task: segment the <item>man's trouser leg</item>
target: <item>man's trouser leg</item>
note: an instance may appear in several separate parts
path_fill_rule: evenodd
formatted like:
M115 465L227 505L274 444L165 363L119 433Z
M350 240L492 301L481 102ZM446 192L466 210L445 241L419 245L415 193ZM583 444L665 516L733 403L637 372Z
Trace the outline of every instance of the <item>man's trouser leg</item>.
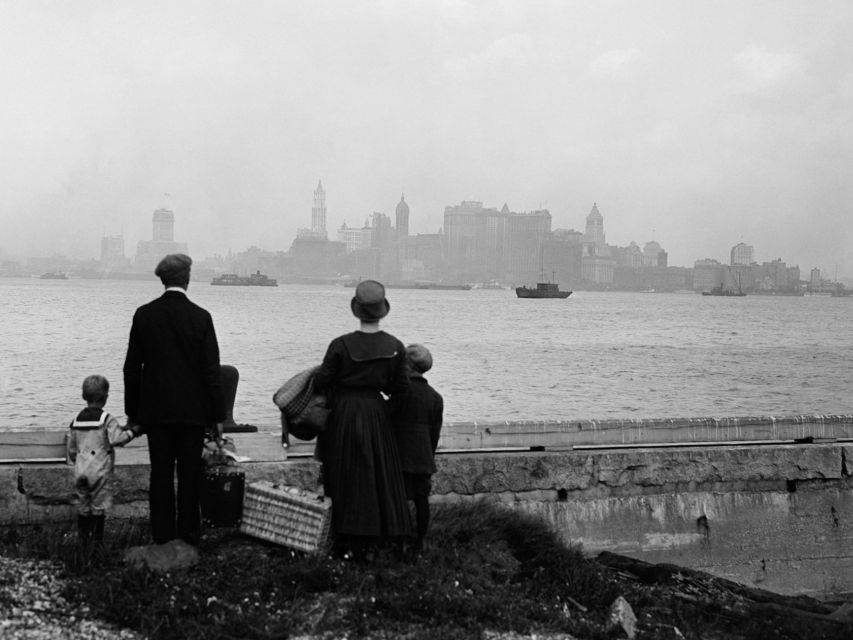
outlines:
M176 534L175 524L176 518L174 473L177 455L176 433L181 427L171 425L167 426L158 425L148 428L147 433L149 449L150 471L149 498L149 515L153 540L155 544L163 544L175 538Z
M204 426L187 426L180 428L180 434L177 439L177 537L192 545L196 545L200 542L201 530L200 496L203 469L202 454L205 433Z

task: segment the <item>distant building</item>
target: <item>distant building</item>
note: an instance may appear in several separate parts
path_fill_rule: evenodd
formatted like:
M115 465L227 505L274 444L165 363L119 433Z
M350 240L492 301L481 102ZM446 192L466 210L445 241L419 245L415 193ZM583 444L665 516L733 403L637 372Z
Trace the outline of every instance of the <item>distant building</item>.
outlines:
M311 228L301 228L297 230L297 238L327 240L328 238L326 227L326 205L325 200L326 194L321 181L318 181L318 185L314 192L314 204L312 208Z
M585 284L595 287L606 287L612 284L614 280L614 271L616 263L606 242L605 238L603 218L597 207L595 202L586 219L586 228L583 240L582 271L582 278Z
M389 216L381 212L375 212L371 215L369 223L365 226L369 226L372 230L371 246L380 249L388 248L392 243L394 235Z
M751 246L741 242L731 248L730 265L751 265L754 261L754 248Z
M314 205L312 209L312 225L311 230L318 235L321 234L326 238L326 215L325 190L323 189L322 182L318 180L318 185L314 192Z
M560 284L563 288L570 289L575 288L580 285L582 278L582 242L583 234L577 231L565 229L555 229L543 243L542 256L542 269L546 278Z
M627 247L620 248L613 252L614 257L618 266L622 266L634 269L638 269L644 265L645 258L643 252L633 240Z
M726 270L724 265L714 259L701 259L694 262L693 275L693 286L695 291L709 291L715 287L723 286Z
M371 246L372 233L372 229L366 225L360 228L348 227L345 221L337 232L337 240L345 245L347 252L368 248Z
M152 241L138 241L136 255L134 261L134 268L139 271L151 271L164 256L173 253L188 253L187 243L174 242L174 226L175 216L171 210L159 209L154 212L152 219Z
M659 244L655 241L650 241L645 244L643 250L643 266L652 267L667 267L668 255Z
M102 236L101 243L101 254L100 258L102 262L107 263L123 262L125 258L124 239L122 235L116 236Z
M506 219L505 250L505 270L504 281L519 283L536 281L548 275L543 273L542 252L545 240L549 237L551 230L551 216L548 210L538 210L526 213L508 213Z
M395 211L396 235L398 239L402 239L408 237L409 233L409 206L405 201L404 194L403 194L400 201L397 205Z
M484 208L481 201L464 201L459 205L445 207L444 226L447 245L447 255L450 278L466 282L486 282L492 280L507 282L528 282L540 279L542 272L542 252L543 244L550 234L551 216L547 209L523 213L512 212L506 203L500 211L494 208Z

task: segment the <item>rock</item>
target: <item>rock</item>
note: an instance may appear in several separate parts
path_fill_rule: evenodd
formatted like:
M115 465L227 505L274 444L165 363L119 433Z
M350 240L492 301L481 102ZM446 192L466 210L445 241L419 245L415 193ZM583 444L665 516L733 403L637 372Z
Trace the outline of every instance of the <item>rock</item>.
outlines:
M136 567L147 567L153 571L164 572L179 569L187 568L196 564L199 559L199 554L196 548L181 540L173 540L161 545L138 546L129 548L125 553L124 559L130 565Z
M619 628L623 630L629 639L633 639L636 635L636 627L637 619L629 603L620 595L612 604L609 611L607 626L608 631Z

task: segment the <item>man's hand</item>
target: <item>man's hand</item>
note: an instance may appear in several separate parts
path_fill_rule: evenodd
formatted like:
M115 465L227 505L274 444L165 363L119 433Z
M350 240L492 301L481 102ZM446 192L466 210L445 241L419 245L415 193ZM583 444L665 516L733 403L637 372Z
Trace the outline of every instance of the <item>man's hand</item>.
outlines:
M126 427L125 428L126 430L130 430L134 438L138 437L144 433L144 427L131 418L128 418Z

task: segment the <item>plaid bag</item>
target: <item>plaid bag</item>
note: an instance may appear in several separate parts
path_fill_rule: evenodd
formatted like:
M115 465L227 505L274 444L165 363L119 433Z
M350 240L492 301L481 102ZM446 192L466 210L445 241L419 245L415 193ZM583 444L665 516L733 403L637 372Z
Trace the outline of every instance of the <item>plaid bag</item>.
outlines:
M326 397L314 391L313 375L319 367L313 367L297 374L283 384L276 392L272 399L282 412L282 442L286 447L289 433L301 440L311 440L324 430L327 417L330 411L327 407Z
M290 420L297 418L308 405L313 393L313 375L319 367L312 367L298 373L286 381L274 394L273 401L286 416Z

